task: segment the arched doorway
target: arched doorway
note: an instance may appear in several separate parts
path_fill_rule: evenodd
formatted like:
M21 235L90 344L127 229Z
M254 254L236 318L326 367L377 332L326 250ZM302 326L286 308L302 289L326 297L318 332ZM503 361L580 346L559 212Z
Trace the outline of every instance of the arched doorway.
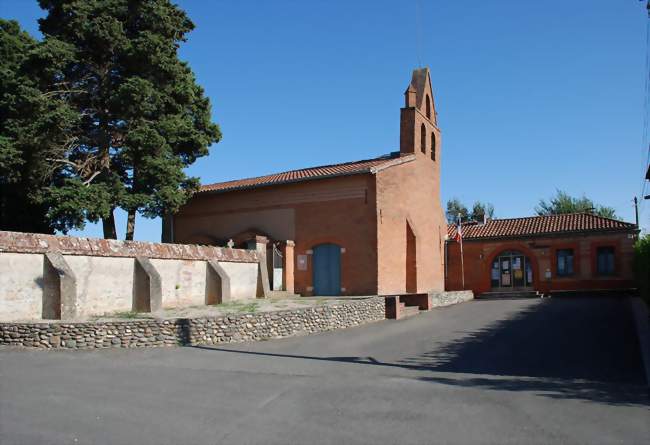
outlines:
M314 295L321 296L331 296L340 295L341 289L340 275L341 267L341 247L335 244L328 243L318 245L313 248L313 279Z
M406 224L406 261L405 268L406 272L405 283L405 289L407 293L417 293L417 258L416 237L408 221Z
M533 285L533 265L529 258L525 256L522 252L515 250L503 251L493 259L490 272L491 276L491 286L493 290L513 290L532 289Z

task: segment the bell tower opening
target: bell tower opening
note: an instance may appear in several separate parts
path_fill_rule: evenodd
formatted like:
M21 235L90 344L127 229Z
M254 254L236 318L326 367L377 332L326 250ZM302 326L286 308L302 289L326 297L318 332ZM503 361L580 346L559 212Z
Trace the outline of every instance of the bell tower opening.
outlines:
M405 104L401 111L400 134L400 153L405 154L421 153L428 157L427 146L431 141L431 152L430 159L434 161L439 154L439 148L436 144L436 136L433 132L437 131L435 105L430 78L429 68L420 68L413 71L411 81L405 92Z

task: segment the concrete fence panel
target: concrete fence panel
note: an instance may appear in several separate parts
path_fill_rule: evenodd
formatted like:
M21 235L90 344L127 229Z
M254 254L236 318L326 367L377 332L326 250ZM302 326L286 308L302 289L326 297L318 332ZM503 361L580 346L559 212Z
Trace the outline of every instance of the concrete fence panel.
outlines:
M113 312L131 311L133 306L132 297L134 286L134 259L122 257L103 257L66 255L66 260L77 277L77 287L80 316L89 316Z
M41 319L43 314L43 308L42 299L44 283L43 277L44 273L44 254L25 254L8 252L0 254L0 299L2 320Z
M230 279L230 300L237 300L248 299L258 297L258 280L260 267L258 263L246 263L224 262L218 263Z
M259 297L260 279L263 290L268 288L268 278L261 274L260 262L265 259L260 250L234 249L206 246L147 243L7 232L0 231L0 321L55 319L70 320L125 311L154 312L164 307L186 307Z
M182 307L202 305L205 304L206 280L207 261L185 260L151 259L152 264L163 279L162 280L162 307Z

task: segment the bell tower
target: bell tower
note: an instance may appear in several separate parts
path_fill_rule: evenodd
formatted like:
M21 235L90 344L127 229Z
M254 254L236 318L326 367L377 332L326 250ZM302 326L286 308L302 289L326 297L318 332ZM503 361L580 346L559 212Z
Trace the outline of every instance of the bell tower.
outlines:
M426 157L433 162L439 162L440 152L440 132L437 126L437 116L434 102L429 69L425 67L413 70L411 82L405 92L405 105L401 110L400 133L400 153L405 154L416 154L418 158Z

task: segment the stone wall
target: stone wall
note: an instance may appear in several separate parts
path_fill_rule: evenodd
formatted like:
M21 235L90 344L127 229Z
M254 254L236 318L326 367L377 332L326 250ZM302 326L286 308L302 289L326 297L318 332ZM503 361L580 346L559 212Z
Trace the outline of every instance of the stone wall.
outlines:
M58 236L0 231L0 321L46 320L53 319L75 320L120 311L128 311L143 308L148 312L161 307L183 307L265 296L264 275L259 266L265 259L261 249L234 249L209 246L166 244Z
M431 302L431 308L448 306L469 301L474 299L474 293L470 290L466 290L464 291L439 292L429 293L429 297Z
M200 345L261 340L310 334L350 327L385 319L385 300L381 296L343 301L339 304L295 310L232 315L210 318L182 319L148 319L107 322L89 322L71 323L61 322L39 323L0 323L0 346L12 346L48 349L55 348L86 349L120 347L125 348L182 345Z

